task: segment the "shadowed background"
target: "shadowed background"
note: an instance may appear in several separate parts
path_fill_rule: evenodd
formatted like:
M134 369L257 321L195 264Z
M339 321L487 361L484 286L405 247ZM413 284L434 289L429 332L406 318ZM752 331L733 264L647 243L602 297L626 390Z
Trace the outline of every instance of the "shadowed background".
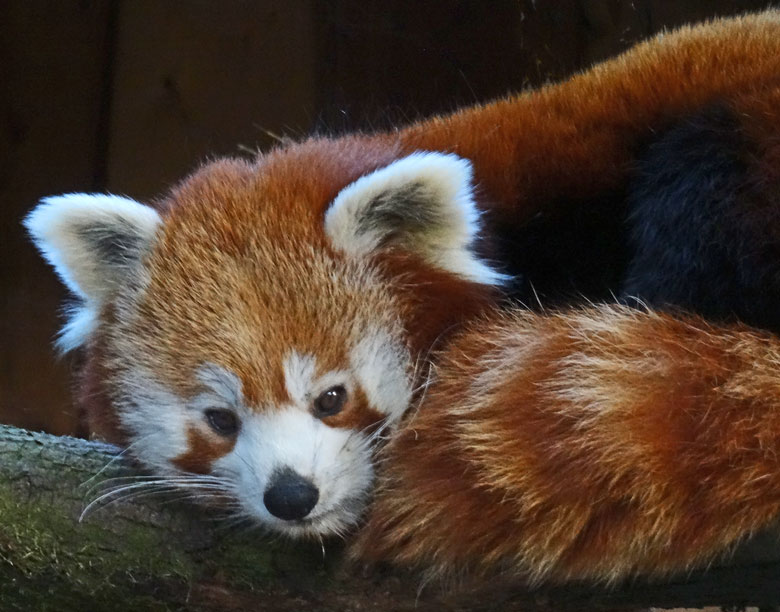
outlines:
M103 0L10 0L0 4L0 352L0 421L59 434L80 431L69 388L73 358L56 359L51 348L65 291L23 234L19 221L41 196L72 191L108 191L148 201L212 155L246 155L273 145L275 135L298 137L317 131L330 133L353 129L379 129L559 78L618 52L658 30L690 21L767 7L767 1L743 0L319 0Z

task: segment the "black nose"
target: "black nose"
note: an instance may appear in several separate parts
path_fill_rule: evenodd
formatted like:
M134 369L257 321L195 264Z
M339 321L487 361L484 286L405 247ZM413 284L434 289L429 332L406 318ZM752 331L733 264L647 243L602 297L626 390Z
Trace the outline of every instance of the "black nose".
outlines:
M305 518L315 506L319 497L318 489L312 482L304 478L291 469L285 468L274 473L267 489L264 494L263 500L266 507L271 514L283 520L297 520Z

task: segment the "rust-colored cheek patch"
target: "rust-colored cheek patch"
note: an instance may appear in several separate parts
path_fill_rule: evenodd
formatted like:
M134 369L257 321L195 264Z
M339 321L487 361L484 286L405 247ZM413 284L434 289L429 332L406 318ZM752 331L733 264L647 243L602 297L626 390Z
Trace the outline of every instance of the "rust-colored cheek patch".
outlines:
M210 473L213 462L232 451L235 444L235 437L225 437L207 434L192 426L188 432L188 450L171 461L178 468L187 472L199 474L205 474Z

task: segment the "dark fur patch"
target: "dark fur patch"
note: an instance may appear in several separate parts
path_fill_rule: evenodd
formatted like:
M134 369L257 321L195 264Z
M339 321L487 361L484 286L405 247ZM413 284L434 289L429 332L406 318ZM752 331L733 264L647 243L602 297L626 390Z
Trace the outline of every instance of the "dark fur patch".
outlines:
M130 261L135 261L143 248L143 239L138 233L137 229L129 223L119 220L110 224L95 223L78 227L75 232L84 243L89 246L89 251L94 254L96 260L103 265L114 267L126 265Z
M395 238L401 238L419 233L440 225L444 222L439 205L431 196L424 183L418 182L412 182L397 189L393 189L382 192L373 198L365 208L358 221L358 229L362 232L378 230L386 236L386 241L391 241Z
M758 154L741 129L740 120L728 108L719 107L710 109L679 124L650 146L639 162L638 171L629 191L631 245L634 253L623 289L623 295L638 298L652 307L675 307L699 313L713 320L739 319L749 324L780 331L780 243L776 228L780 227L780 210L775 189L761 180L753 164Z
M496 219L490 214L485 215L486 233L492 237L495 255L516 280L508 289L511 295L531 308L557 306L581 302L584 298L595 301L611 299L625 272L627 260L624 193L619 188L596 198L576 198L551 205L550 209L556 211L562 208L567 212L539 213L518 228L504 219Z

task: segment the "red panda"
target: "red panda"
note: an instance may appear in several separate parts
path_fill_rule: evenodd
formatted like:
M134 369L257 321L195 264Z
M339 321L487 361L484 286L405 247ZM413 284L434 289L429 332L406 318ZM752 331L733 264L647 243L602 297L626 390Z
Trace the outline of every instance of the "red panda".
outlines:
M532 579L617 579L630 574L667 572L709 560L780 513L776 366L780 361L780 341L729 318L773 328L774 284L772 218L780 161L780 13L772 11L667 33L569 80L386 133L306 140L247 160L225 159L205 164L153 207L116 196L73 194L45 199L25 221L37 245L79 300L58 341L61 350L86 350L81 396L93 432L127 447L164 484L180 484L202 497L227 499L230 507L275 531L294 536L320 536L352 530L369 511L353 550L359 556L442 570L506 571ZM606 304L532 313L509 299L523 294L523 281L552 302L559 295L601 299L610 292L645 297L656 311ZM739 250L716 249L709 209ZM718 287L714 306L684 292L697 285ZM768 266L757 280L739 266L756 259ZM711 314L716 323L665 310L671 306ZM678 232L682 237L656 257L653 245ZM727 113L726 126L713 131L719 113ZM699 156L685 157L689 140ZM734 184L713 180L724 171ZM767 286L769 297L750 291Z

